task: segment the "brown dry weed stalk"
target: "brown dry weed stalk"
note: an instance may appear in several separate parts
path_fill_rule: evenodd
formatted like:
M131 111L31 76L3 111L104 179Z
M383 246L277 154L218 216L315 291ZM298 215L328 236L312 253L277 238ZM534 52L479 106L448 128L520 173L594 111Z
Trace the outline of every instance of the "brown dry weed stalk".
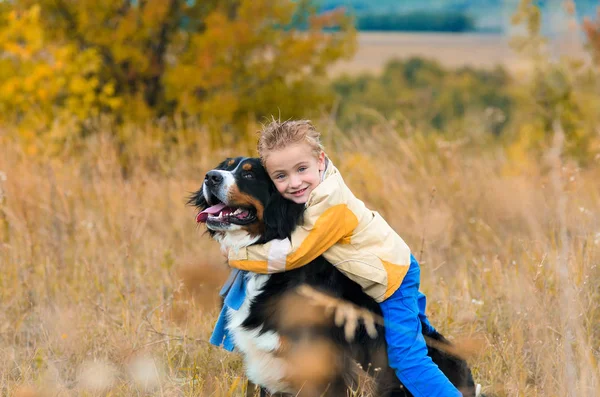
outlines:
M358 327L363 323L369 335L373 338L377 337L377 331L375 325L384 325L383 318L372 313L347 301L328 295L304 284L297 289L297 293L301 298L294 302L291 298L285 304L291 309L285 310L288 314L283 322L293 328L298 324L305 324L318 321L325 321L334 317L335 326L343 326L346 339L352 341ZM463 338L451 346L426 337L427 343L451 355L464 359L473 357L481 352L485 347L485 342L481 335L473 335L468 338Z
M321 292L307 285L302 285L296 290L300 297L307 298L300 301L321 309L322 313L318 313L325 319L334 318L334 322L336 326L343 326L346 340L353 341L358 326L363 323L370 337L373 338L377 337L376 324L383 325L383 319L375 315L371 312L346 301ZM287 321L293 321L292 318ZM289 313L293 313L290 309Z

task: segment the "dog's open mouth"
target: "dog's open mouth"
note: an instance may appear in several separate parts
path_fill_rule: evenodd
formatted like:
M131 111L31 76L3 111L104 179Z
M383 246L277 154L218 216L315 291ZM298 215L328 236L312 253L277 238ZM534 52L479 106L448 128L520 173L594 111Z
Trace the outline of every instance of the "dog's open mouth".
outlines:
M196 218L197 223L218 224L230 224L245 225L253 222L257 219L255 214L252 210L240 208L229 207L223 203L220 203L207 208L199 213Z

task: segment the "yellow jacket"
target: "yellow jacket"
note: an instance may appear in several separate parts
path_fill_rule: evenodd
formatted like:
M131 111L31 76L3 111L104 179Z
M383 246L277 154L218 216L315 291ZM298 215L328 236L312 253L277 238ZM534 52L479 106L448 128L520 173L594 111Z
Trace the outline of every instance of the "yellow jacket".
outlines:
M262 245L252 245L229 253L229 266L236 268L262 274L283 272L304 266L320 255L335 266L348 277L361 285L365 292L379 302L384 301L398 289L409 268L410 262L410 248L379 214L366 208L363 202L354 196L333 164L327 158L327 167L324 173L322 182L312 191L306 204L303 224L297 227L292 234L290 239L274 240Z

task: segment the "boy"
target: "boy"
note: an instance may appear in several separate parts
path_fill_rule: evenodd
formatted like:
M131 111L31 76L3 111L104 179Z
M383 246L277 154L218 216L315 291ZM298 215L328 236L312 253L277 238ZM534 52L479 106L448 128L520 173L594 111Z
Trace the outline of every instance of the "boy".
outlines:
M263 274L282 272L303 266L321 255L351 279L360 284L364 291L380 303L384 316L389 362L400 380L415 397L462 396L427 355L427 348L421 330L429 335L436 332L425 316L425 298L418 290L420 282L420 269L409 248L377 212L370 211L347 187L338 171L326 156L319 139L320 135L308 120L280 122L273 121L262 130L258 145L259 155L269 175L282 196L296 203L305 204L304 223L296 228L290 239L272 241L263 245L254 245L228 254L229 265L235 268Z

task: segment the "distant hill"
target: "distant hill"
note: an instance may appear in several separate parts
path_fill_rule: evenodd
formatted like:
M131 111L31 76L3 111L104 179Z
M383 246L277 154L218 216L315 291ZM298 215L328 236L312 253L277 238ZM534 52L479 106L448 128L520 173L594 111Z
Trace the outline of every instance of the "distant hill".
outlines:
M390 0L314 0L321 10L330 10L341 6L345 7L356 16L358 21L378 17L385 19L396 18L402 19L412 15L430 14L430 19L438 20L445 15L455 19L457 15L461 15L470 22L464 25L470 30L480 31L505 32L510 28L510 17L518 4L519 0ZM582 20L584 16L595 17L597 8L600 4L599 0L575 0L576 10L578 19ZM537 2L548 15L552 7L560 7L559 2L546 0L537 0ZM402 24L398 30L436 30L435 25L429 29L415 29L413 24ZM442 27L441 31L452 31ZM393 29L380 29L384 30L395 30Z

